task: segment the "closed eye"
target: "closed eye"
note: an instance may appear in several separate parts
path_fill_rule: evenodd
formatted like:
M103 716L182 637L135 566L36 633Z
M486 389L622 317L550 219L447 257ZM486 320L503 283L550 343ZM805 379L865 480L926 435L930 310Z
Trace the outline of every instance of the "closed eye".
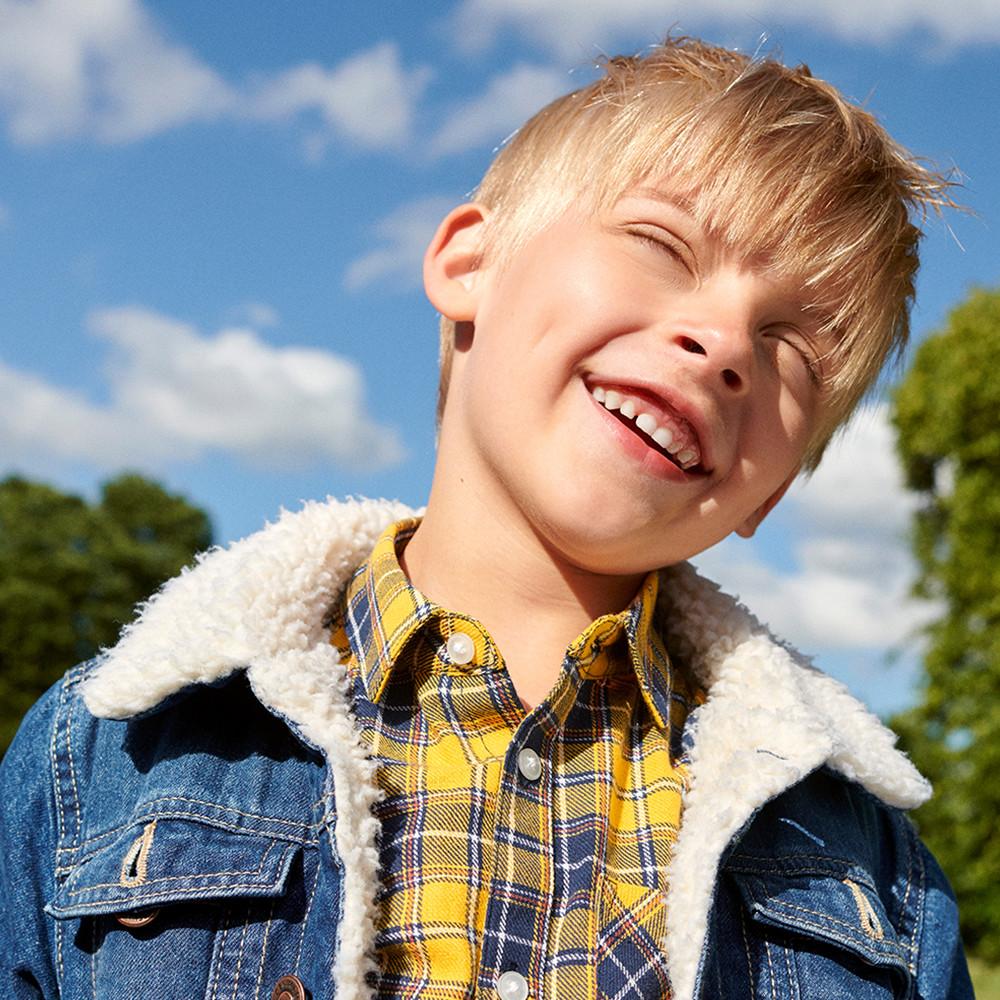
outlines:
M766 335L772 338L779 347L784 347L791 350L804 368L810 379L816 387L821 387L823 383L823 375L820 357L806 334L797 327L790 325L781 324L770 328L766 331Z
M679 262L689 271L693 274L695 270L693 256L687 245L668 231L658 226L648 225L635 225L628 228L629 234L635 237L647 245Z

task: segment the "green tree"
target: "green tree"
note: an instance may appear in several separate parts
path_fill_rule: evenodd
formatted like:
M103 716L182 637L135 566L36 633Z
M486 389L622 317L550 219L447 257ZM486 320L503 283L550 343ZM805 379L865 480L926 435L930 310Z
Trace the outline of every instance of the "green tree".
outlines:
M70 665L94 655L99 649L114 642L122 626L131 619L134 606L211 544L211 527L206 513L137 474L125 474L103 485L99 502L92 504L43 484L13 476L0 482L0 753L8 745L24 712Z
M893 721L917 764L935 784L936 796L916 814L920 829L951 878L960 903L964 935L969 948L992 961L1000 960L1000 733L1000 381L995 370L1000 356L1000 291L976 291L950 315L946 328L921 343L912 367L895 393L894 416L907 483L922 499L911 534L919 569L916 593L938 603L943 613L928 629L922 702Z

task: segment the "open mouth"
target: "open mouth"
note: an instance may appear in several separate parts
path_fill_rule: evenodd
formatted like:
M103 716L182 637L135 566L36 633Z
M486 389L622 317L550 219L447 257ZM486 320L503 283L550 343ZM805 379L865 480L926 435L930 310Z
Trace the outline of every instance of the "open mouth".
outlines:
M689 474L702 474L708 471L703 468L701 450L697 435L689 423L678 415L666 410L661 406L654 407L647 400L620 389L595 384L588 386L589 394L629 430L682 471Z

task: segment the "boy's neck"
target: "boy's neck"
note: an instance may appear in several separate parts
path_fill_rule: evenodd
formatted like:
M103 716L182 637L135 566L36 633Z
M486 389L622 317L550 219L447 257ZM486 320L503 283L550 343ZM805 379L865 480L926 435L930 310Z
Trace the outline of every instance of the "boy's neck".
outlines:
M422 522L401 556L402 568L416 588L439 606L468 615L481 622L500 649L512 681L525 707L531 709L549 694L561 668L567 646L597 617L625 609L636 593L645 575L612 576L580 570L545 545L514 505L492 502L477 491L442 489L437 479Z

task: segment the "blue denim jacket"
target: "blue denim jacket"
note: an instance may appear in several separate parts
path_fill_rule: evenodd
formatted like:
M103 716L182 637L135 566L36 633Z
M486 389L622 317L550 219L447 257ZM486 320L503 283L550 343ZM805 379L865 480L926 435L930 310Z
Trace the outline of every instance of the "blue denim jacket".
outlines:
M31 711L0 770L0 952L7 997L268 998L281 978L292 974L314 1000L364 997L370 990L377 867L374 782L349 714L342 674L323 627L325 609L385 524L403 513L387 504L315 505L225 552L218 552L165 589L113 651L69 674ZM670 648L689 662L709 696L689 722L693 780L666 894L669 927L665 943L675 998L971 998L954 904L947 882L899 807L917 805L927 790L886 731L838 685L799 662L743 609L685 567L677 567L669 588Z

